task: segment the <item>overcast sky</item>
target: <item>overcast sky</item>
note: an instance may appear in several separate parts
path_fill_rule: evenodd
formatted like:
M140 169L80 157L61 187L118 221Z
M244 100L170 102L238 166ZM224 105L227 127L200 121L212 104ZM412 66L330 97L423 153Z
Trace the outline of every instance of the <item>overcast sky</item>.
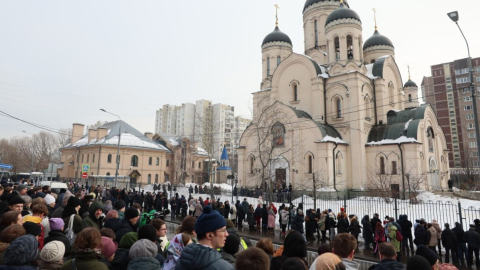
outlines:
M295 52L304 54L303 33L303 0L250 0L236 1L214 0L184 0L180 1L152 0L133 1L129 0L76 1L52 0L0 1L0 110L21 119L55 129L68 128L75 122L89 125L99 120L112 121L117 118L101 112L100 107L113 112L142 132L154 131L156 110L166 103L178 105L203 99L235 106L236 115L250 116L251 93L259 90L261 78L261 43L264 37L274 29L276 2L280 7L280 29L291 37ZM411 67L412 79L420 86L423 76L430 76L430 66L466 57L466 46L456 26L447 16L447 12L458 10L460 14L460 24L469 42L473 58L480 56L479 14L480 0L349 0L350 5L362 18L364 41L375 32L372 8L376 8L379 31L391 39L395 46L396 58L405 83L408 78L407 65ZM22 129L33 134L41 130L19 121L0 116L0 138L22 136Z

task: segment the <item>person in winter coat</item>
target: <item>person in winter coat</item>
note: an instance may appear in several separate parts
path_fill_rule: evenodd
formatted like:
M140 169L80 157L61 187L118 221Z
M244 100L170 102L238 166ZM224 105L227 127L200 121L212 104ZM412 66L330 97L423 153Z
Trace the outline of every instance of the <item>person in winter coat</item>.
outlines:
M201 203L196 203L195 206L194 215L197 219L203 212L203 205L202 207Z
M293 231L288 234L285 239L284 244L284 249L282 255L283 256L275 257L271 260L270 270L281 270L285 261L290 258L298 258L303 261L307 254L307 250L306 243L303 236L297 231ZM303 212L302 215L303 217Z
M438 255L436 248L438 244L437 231L430 222L427 224L426 239L426 245L433 251Z
M322 241L325 241L326 239L326 229L327 215L323 212L321 212L317 222L317 227L320 231L322 234ZM307 233L307 237L308 239L308 235Z
M234 224L235 225L236 225L237 217L237 210L236 206L232 204L230 207L230 218Z
M77 235L74 246L74 250L76 251L76 255L73 259L66 261L60 269L63 270L89 269L102 270L109 270L107 266L99 260L103 257L101 257L101 250L102 246L101 235L98 229L92 227L88 227L84 229Z
M404 251L406 250L408 254L411 250L412 255L414 252L413 242L412 235L412 222L408 220L408 216L405 214L404 216L403 214L401 221L399 221L400 226L401 226L403 237L402 250ZM410 249L408 245L408 243L410 245Z
M347 233L348 231L349 223L345 213L344 212L340 212L337 217L338 219L337 229L337 233Z
M246 214L246 213L243 208L239 203L239 207L237 207L237 212L238 218L237 225L239 229L242 229L243 227L243 222L245 218ZM252 218L253 220L253 216L252 214Z
M255 230L255 226L254 213L253 207L251 204L250 206L247 213L247 221L250 230Z
M397 261L397 256L396 249L392 243L383 242L379 247L380 258L381 262L368 268L370 270L404 270L405 266L401 263Z
M59 241L63 243L64 245L64 253L68 255L69 252L71 248L71 246L70 242L63 232L64 228L64 222L62 219L58 218L51 218L49 221L50 225L50 229L51 229L48 236L44 239L44 243L45 245L50 242L55 241Z
M268 209L268 225L267 223L268 229L268 233L274 233L275 225L276 215L272 208L270 206Z
M384 242L386 242L385 230L381 223L382 222L377 222L376 225L375 229L375 233L374 237L375 245L374 250L372 254L375 256L378 253L379 249L379 245Z
M82 230L87 229L85 228L93 227L99 230L102 228L102 223L103 219L102 215L103 211L103 204L100 202L94 202L90 204L89 209L89 214L86 218L82 220L81 225Z
M268 212L266 204L264 204L262 210L262 230L265 231L267 230L268 220Z
M350 220L350 226L348 227L348 231L354 236L357 241L357 248L358 246L358 235L360 234L361 230L361 226L360 226L356 216L355 215L351 215L349 216Z
M465 233L463 238L467 243L468 247L467 266L471 268L473 261L473 256L475 252L475 263L478 269L479 266L480 268L479 250L480 246L480 234L475 231L475 225L471 224L470 229L466 232Z
M286 234L286 229L289 219L290 212L288 207L285 207L280 210L280 218L282 231L282 235L285 236Z
M372 228L376 228L376 223L379 222L381 223L381 220L379 218L379 214L377 213L376 212L373 216L373 217L370 222L371 222L371 226Z
M297 213L292 223L291 229L296 231L303 235L304 233L304 227L303 225L304 221L304 217L303 210L299 209L298 208Z
M231 207L229 202L228 200L224 202L224 213L223 215L225 219L228 219L230 212Z
M260 225L262 217L262 210L260 204L258 204L256 209L255 210L254 214L254 218L256 222L257 231L258 230L260 229Z
M184 233L181 234L178 234L173 237L171 243L168 247L166 254L166 259L164 264L162 270L171 270L175 269L176 264L179 259L184 248L188 245L192 243L191 235Z
M334 241L333 240L336 234L337 221L336 221L334 213L329 208L328 217L327 215L328 221L329 235L330 241Z
M457 246L457 239L455 234L450 228L450 226L447 222L444 227L446 227L445 228L442 233L442 243L445 249L445 263L450 263L450 253L452 254L452 258L454 263L458 262L456 254Z
M314 233L315 231L317 226L317 222L318 218L316 218L316 213L315 215L314 209L308 209L307 211L305 223L305 228L306 236L307 240L312 241L316 240L315 239L314 237Z
M416 226L414 234L415 236L414 242L417 247L422 245L426 245L426 234L425 223L424 221L420 221L420 223Z
M151 241L147 239L142 239L135 242L132 246L129 251L129 255L130 261L128 265L128 270L155 270L160 269L161 266L159 261L155 257L157 256L158 252L157 246Z
M6 249L3 255L3 262L5 265L0 265L0 270L9 270L13 269L24 270L34 270L38 269L29 265L34 262L37 256L38 248L38 242L34 236L28 234L19 237L12 242Z
M462 225L458 222L455 223L455 228L452 229L453 233L454 233L457 240L457 249L452 251L456 253L458 261L461 265L465 266L465 258L467 254L466 243L464 239L464 232Z
M362 220L361 222L363 227L363 236L365 244L365 249L368 250L372 249L369 245L374 243L374 238L373 240L374 233L370 222L369 215L365 215Z
M397 256L397 261L400 262L401 260L400 245L400 241L396 239L397 232L397 228L392 222L388 223L388 227L390 243L395 247L395 249Z
M440 257L440 262L442 262L441 257L442 252L441 251L441 236L442 230L439 224L436 219L433 219L431 225L435 228L436 232L437 242L438 250L438 254L440 254L439 259Z
M77 198L73 196L69 198L69 199L66 206L64 208L61 218L63 219L65 226L65 230L67 229L70 223L70 219L73 218L73 224L72 229L75 234L77 234L82 230L81 225L82 219L78 213L80 212L78 212L80 208L81 201Z
M46 243L44 247L40 253L35 263L40 267L37 269L46 270L59 270L63 264L63 260L65 253L65 247L63 243L59 241L52 241L47 244Z

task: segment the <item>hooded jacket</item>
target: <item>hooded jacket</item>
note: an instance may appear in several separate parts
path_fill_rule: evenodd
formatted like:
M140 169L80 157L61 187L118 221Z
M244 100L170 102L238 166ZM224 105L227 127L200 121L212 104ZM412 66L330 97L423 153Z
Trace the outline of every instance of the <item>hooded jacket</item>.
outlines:
M412 236L412 222L408 220L408 216L407 215L403 215L403 217L399 222L400 226L402 230L402 234L404 238L407 238Z
M441 238L443 246L446 248L454 249L455 250L457 246L457 239L455 233L449 228L447 228L443 230L442 234L442 238Z
M417 246L421 245L425 245L426 241L426 231L424 226L420 225L417 225L415 229L415 237L414 242Z
M161 269L161 266L159 261L154 258L150 257L146 257L142 258L136 258L131 261L130 262L128 266L127 270L154 270Z
M404 270L405 268L405 266L401 263L393 259L383 259L379 263L368 268L370 270Z
M284 243L282 256L274 257L271 261L270 270L281 270L284 263L288 258L293 257L297 257L301 259L305 258L307 255L307 249L305 241L303 235L296 231L293 231L286 236Z
M118 239L118 241L126 234L133 231L131 224L126 219L114 218L110 218L105 222L104 227L112 229L115 233L116 235L116 239Z
M293 221L291 227L294 230L302 234L304 233L304 229L303 225L304 219L303 211L302 210L298 210L298 212Z
M106 264L103 263L99 260L103 257L93 252L83 252L81 253L77 253L75 259L75 264L76 268L73 267L72 260L70 260L66 261L60 269L61 270L69 270L82 269L109 270L109 269Z
M347 233L348 231L349 224L347 218L346 218L343 216L341 216L338 220L337 228L337 232L340 233Z
M369 219L369 215L365 215L362 220L363 230L363 237L365 241L365 243L372 243L374 242L373 235L373 230Z
M469 248L479 248L480 246L480 236L475 230L475 229L470 228L464 235L464 239L467 243Z
M223 259L219 252L211 248L204 246L200 244L189 244L183 251L176 265L175 270L233 270L234 266Z
M350 225L348 228L348 231L353 235L359 236L357 235L359 235L361 231L360 228L361 228L358 221L356 217L352 217Z
M455 228L452 229L452 230L454 233L459 244L460 243L465 243L466 241L464 239L464 233L465 233L463 228L462 227L460 223L456 222L455 224Z
M395 248L397 253L400 252L400 242L401 241L397 240L396 235L397 231L397 227L390 223L392 225L388 226L388 228L390 241Z
M103 204L100 202L94 202L90 205L89 210L89 216L88 216L84 219L82 221L81 225L82 229L93 227L99 230L102 228L102 222L103 218L101 216L98 220L95 216L95 213L97 209L103 209Z

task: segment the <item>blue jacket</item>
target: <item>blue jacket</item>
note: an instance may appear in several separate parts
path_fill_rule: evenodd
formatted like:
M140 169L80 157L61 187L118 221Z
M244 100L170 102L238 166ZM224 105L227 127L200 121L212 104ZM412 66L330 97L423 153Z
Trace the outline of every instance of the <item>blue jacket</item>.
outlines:
M211 248L204 246L200 244L189 244L183 251L178 261L177 262L175 270L234 270L234 266L223 259L219 252Z

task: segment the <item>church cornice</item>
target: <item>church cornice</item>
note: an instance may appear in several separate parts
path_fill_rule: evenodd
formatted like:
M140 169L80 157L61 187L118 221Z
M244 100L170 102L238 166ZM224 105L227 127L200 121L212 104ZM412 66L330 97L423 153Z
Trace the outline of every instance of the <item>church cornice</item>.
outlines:
M270 47L278 46L281 47L286 47L292 49L293 47L292 45L286 42L276 41L275 42L271 42L267 43L262 46L262 50L264 50Z
M344 19L340 19L330 22L325 27L327 33L330 29L335 27L336 26L347 24L352 24L356 26L357 26L361 31L362 27L361 21L358 20L353 18L342 18Z
M338 8L339 4L339 2L335 1L320 1L322 2L318 2L311 5L306 8L303 13L304 15L304 17L310 15L311 11L313 11L318 8L331 8L333 12L334 9Z
M364 48L364 53L366 53L379 50L385 50L394 52L394 47L387 45L376 45L374 46L369 47L365 49Z

